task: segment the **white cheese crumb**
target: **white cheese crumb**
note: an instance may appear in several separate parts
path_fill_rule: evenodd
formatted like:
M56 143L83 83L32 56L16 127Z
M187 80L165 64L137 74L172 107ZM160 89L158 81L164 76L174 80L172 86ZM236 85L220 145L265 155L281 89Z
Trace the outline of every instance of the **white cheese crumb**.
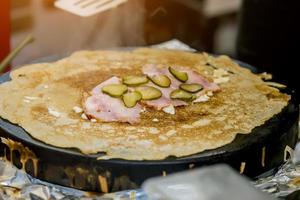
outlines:
M31 101L27 99L23 99L23 102L30 103Z
M160 121L156 118L155 118L151 121L155 122L159 122Z
M86 119L87 121L88 118L85 113L82 113L81 117L82 119Z
M77 113L82 113L83 111L83 109L77 106L74 106L73 109L74 112Z
M45 90L46 89L50 87L48 85L44 85Z
M141 110L141 112L145 112L146 111L146 107L143 107Z
M218 84L222 83L225 83L229 81L229 77L219 77L215 79L214 78L214 83Z
M33 100L38 99L38 97L26 96L23 97L28 100Z
M229 75L227 74L229 73L225 70L221 68L217 69L213 71L213 76L218 78L221 77Z
M166 136L160 135L159 138L161 140L166 141L168 138Z
M166 113L173 115L175 114L175 109L173 105L169 105L169 106L163 108L163 111Z
M207 125L212 121L208 119L200 119L200 120L193 122L192 126L193 125L195 127L203 126Z
M206 95L203 95L199 96L196 100L192 101L196 103L199 102L206 102L211 98L205 94Z
M153 127L150 127L149 129L149 133L154 134L158 134L160 132L157 128Z
M48 107L48 113L53 116L56 117L60 117L61 115L59 112L52 108Z
M97 120L93 118L90 120L90 121L94 123L98 121Z
M195 127L191 125L190 125L182 125L181 127L185 129L190 129Z
M213 92L211 91L209 91L205 94L210 97L213 96Z
M166 136L170 137L176 134L178 132L175 130L169 130L166 134Z

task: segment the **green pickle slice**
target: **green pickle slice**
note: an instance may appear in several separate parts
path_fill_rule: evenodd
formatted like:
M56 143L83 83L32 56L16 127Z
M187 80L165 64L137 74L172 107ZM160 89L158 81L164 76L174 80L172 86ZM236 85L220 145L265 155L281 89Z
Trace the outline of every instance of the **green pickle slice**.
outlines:
M161 87L162 87L166 88L170 86L171 82L171 81L168 76L164 75L156 75L152 76L149 76L149 79L155 84Z
M170 73L178 80L182 82L186 82L188 79L188 74L186 72L182 72L175 69L171 67L168 68Z
M190 84L184 84L186 83L182 84L179 86L180 88L181 89L188 92L195 93L196 93L202 90L203 88L203 86L199 84L194 83Z
M123 95L128 89L126 85L122 84L110 84L102 87L102 92L109 95L113 97L119 97Z
M173 99L177 99L186 101L190 101L195 99L195 95L180 89L177 89L173 91L170 94L170 98Z
M144 100L152 100L160 98L162 95L161 91L158 89L154 87L150 86L141 86L143 87L139 87L135 90L138 91L140 93L141 93L143 101Z
M148 81L148 80L147 76L141 76L129 75L131 76L127 76L123 78L123 83L129 86L136 86L147 83Z
M138 101L142 99L142 96L140 92L134 91L132 92L130 92L123 95L123 99L122 97L124 103L126 107L130 108L134 107L137 103Z

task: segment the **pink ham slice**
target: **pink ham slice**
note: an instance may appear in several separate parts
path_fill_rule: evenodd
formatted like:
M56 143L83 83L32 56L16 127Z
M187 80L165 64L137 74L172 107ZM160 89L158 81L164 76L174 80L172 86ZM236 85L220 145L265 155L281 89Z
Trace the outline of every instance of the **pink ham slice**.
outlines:
M115 121L120 122L128 122L131 124L139 123L140 119L140 113L142 108L138 103L134 108L129 108L125 107L121 99L110 97L109 95L103 94L101 90L103 86L110 84L117 84L121 82L119 78L113 77L95 87L92 91L90 96L85 98L83 105L84 110L86 115L90 117L95 118L101 121L107 122L111 122Z
M176 107L176 106L180 106L189 105L185 102L180 100L174 100L170 99L170 94L173 90L178 89L181 82L174 78L172 74L170 74L168 68L161 68L163 69L158 68L154 65L148 64L143 67L143 73L149 76L160 75L167 75L171 80L171 84L169 88L162 88L153 84L154 83L149 83L150 85L155 87L161 90L162 92L162 96L160 99L149 101L145 101L146 105L153 107L159 110L165 107L172 105ZM187 73L189 78L187 82L188 83L197 83L202 85L206 91L219 91L220 89L218 85L210 82L203 77L197 73L191 70L187 70L186 68L180 67L176 66L178 67L173 67L177 70L183 71ZM203 90L196 95L200 97L200 96L204 94ZM194 102L198 102L197 98Z

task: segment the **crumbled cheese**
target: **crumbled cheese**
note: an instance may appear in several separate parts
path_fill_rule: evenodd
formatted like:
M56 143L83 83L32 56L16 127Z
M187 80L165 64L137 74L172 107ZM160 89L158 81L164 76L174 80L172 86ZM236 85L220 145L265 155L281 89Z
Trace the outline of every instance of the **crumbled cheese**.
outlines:
M93 118L90 120L90 121L94 123L98 121L97 120Z
M48 113L53 116L56 117L60 117L61 115L61 113L52 108L48 107Z
M38 97L26 96L23 97L28 100L33 100L38 99Z
M23 102L30 103L31 101L27 99L23 99Z
M166 141L168 138L166 136L160 135L159 138L161 140Z
M207 125L212 121L208 119L200 119L200 120L193 122L192 126L193 125L194 127L205 126Z
M214 78L214 83L218 84L222 83L225 83L229 81L229 77L219 77L215 79Z
M195 127L191 125L190 125L182 125L181 127L185 129L190 129Z
M83 109L77 106L74 106L73 109L74 112L77 113L82 113L83 111Z
M150 127L149 129L149 133L154 134L158 134L160 132L157 128L153 127Z
M166 136L170 137L176 134L178 132L175 130L169 130L166 134Z
M146 111L146 107L142 107L141 112L145 112Z
M199 96L196 100L192 101L196 103L201 102L206 102L211 98L207 95L206 94Z
M87 120L88 118L85 113L82 113L81 118Z
M213 96L213 92L211 91L209 91L205 94L210 97Z
M151 121L155 122L159 122L160 121L156 118L155 118Z
M217 69L213 71L213 76L218 78L221 77L229 75L227 74L229 73L225 70L221 68Z
M48 89L50 87L47 85L42 86L46 89Z
M166 113L173 115L175 114L175 109L173 105L169 105L169 106L163 108L163 111Z

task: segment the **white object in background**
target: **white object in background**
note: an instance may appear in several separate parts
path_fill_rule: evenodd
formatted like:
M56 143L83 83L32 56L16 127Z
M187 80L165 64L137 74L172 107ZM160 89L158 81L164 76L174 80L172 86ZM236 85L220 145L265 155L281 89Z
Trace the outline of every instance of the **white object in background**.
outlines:
M113 8L121 4L126 2L128 0L58 0L55 2L55 6L59 8L67 11L80 16L87 17Z
M176 39L174 39L158 44L150 46L154 48L165 49L170 49L177 50L190 51L195 52L196 50L190 47L184 43Z
M273 200L272 197L254 188L247 178L243 177L234 170L228 166L223 164L215 165L176 173L162 177L151 178L145 181L142 186L147 195L149 200Z

